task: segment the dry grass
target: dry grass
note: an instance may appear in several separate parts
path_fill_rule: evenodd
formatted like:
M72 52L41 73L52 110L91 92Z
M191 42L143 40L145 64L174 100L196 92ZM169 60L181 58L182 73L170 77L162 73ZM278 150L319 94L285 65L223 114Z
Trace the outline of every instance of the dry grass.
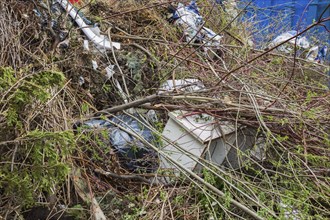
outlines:
M325 73L326 65L319 65L272 51L265 54L250 47L244 40L248 35L246 27L227 19L220 6L213 6L210 1L203 1L199 3L208 26L224 36L222 45L211 58L206 55L198 44L187 45L183 40L181 31L166 20L168 1L98 1L88 4L84 9L85 14L100 23L102 32L121 44L123 49L105 54L82 50L82 33L68 21L60 24L63 29L69 30L69 49L58 48L58 32L49 26L41 27L39 20L32 11L35 5L24 1L8 1L0 2L0 66L14 68L17 83L6 91L0 90L1 103L0 118L0 146L5 146L0 152L5 158L1 163L10 165L15 170L34 165L23 159L24 155L16 155L17 148L28 154L24 148L31 139L25 139L26 135L36 130L51 132L70 131L73 135L72 126L76 121L95 117L94 113L124 103L113 81L107 79L104 69L110 64L118 63L114 77L121 85L126 83L130 101L153 94L163 81L169 79L198 78L207 86L207 92L187 94L174 93L153 102L147 107L158 111L164 126L168 110L181 109L210 114L220 121L230 121L238 127L243 124L257 130L256 138L263 138L266 149L266 160L259 161L249 155L244 155L250 160L238 170L215 166L204 160L199 161L205 170L201 178L183 169L181 176L174 184L168 185L152 183L153 177L165 175L161 170L156 174L133 174L122 168L116 155L112 151L105 152L99 140L102 132L92 134L74 133L74 150L60 160L66 165L79 168L91 194L96 196L109 219L172 219L208 219L212 216L225 219L249 218L244 207L262 218L268 218L272 215L285 215L278 203L283 202L295 209L300 210L300 217L327 218L329 206L329 131L330 113L329 90L326 86L329 76ZM22 127L8 127L7 119L11 98L17 88L21 88L30 76L37 75L45 71L60 71L67 77L63 85L46 90L52 95L44 102L33 101L20 110ZM67 175L65 183L52 186L56 199L55 204L61 204L82 210L78 216L87 218L83 213L89 210L76 206L83 203L76 198L71 176ZM0 182L0 216L7 218L18 216L21 209L20 199L5 193L4 186L9 183ZM49 193L41 193L32 197L40 204L55 205L49 199ZM106 176L94 171L98 169L111 172L112 176ZM97 71L92 68L91 60L97 60L99 67ZM63 149L61 145L55 144L54 148L60 153ZM85 82L82 86L78 83L82 76ZM35 180L34 190L38 191L39 186ZM211 9L215 14L207 14ZM155 133L160 131L152 128Z

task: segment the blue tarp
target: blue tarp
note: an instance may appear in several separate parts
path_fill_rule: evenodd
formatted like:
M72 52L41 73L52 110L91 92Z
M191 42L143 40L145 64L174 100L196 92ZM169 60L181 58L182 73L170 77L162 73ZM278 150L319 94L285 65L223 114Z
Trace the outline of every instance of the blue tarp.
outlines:
M244 18L252 20L255 23L254 28L256 38L258 42L263 38L268 41L281 33L291 30L301 31L320 17L323 12L322 18L330 17L330 8L325 10L330 3L330 0L252 0L251 5L247 8L246 17ZM330 43L330 35L324 27L319 26L319 27L314 28L306 34L307 36L313 33L318 36L320 41ZM328 21L323 24L330 30L330 21ZM250 1L248 0L243 0L241 6L242 7ZM270 39L265 39L265 36L269 36Z
M330 0L242 0L239 8L244 8L248 3L252 2L246 9L245 16L243 16L243 20L248 20L254 24L251 30L253 37L253 41L256 47L263 50L271 41L281 34L292 30L300 32L317 20L321 18L326 18L330 17L330 7L328 8ZM326 30L330 30L330 21L327 21L322 24L326 27L318 26L311 29L303 35L309 39L311 45L318 46L321 48L330 43L330 33ZM328 64L330 61L330 52L324 59Z

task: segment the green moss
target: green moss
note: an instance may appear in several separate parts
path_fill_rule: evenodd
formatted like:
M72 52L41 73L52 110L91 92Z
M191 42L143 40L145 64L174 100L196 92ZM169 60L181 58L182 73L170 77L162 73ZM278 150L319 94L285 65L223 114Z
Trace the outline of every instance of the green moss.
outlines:
M37 110L39 105L47 102L51 96L50 89L60 89L64 84L65 78L62 73L54 71L45 71L38 73L29 74L29 68L16 71L9 67L0 67L0 82L1 110L0 114L4 116L6 122L5 126L1 128L0 132L4 141L8 141L8 146L1 148L1 161L4 165L0 167L0 187L3 192L1 196L14 198L19 202L22 207L33 205L39 195L43 193L50 193L53 188L63 182L69 173L71 167L66 162L66 157L70 155L75 143L74 134L70 131L54 132L41 130L32 127L24 128L23 124L26 123L27 118Z

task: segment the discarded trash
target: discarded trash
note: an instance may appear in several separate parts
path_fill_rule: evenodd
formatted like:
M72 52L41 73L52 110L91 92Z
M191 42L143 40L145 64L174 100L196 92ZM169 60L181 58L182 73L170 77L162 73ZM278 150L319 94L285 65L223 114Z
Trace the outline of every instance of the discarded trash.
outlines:
M236 129L232 123L225 121L216 122L213 117L207 114L197 114L192 112L180 111L169 112L169 119L163 131L163 136L170 140L172 144L165 144L163 151L176 161L182 164L185 168L196 171L200 171L197 161L201 158L211 161L218 165L226 165L227 167L238 168L240 165L243 157L238 155L240 155L239 151L245 152L253 147L255 142L255 130L244 127ZM163 158L161 166L164 168L176 168L173 164L169 163ZM189 153L185 153L177 148L180 148Z
M220 41L222 37L211 30L205 27L204 26L204 22L202 17L199 12L198 8L195 1L191 1L189 5L185 6L181 3L179 3L177 8L172 17L175 21L175 24L180 26L183 30L187 42L201 42L208 46L216 46L214 47L220 46Z
M98 66L97 62L93 60L92 61L92 65L94 70L97 70Z
M59 26L60 21L59 20L63 11L62 7L57 3L55 3L50 5L50 11L51 13L49 14L44 11L39 11L39 8L32 9L37 17L39 17L42 28L48 28L48 25L49 21L53 30L57 35L58 36L60 41L64 41L66 39L68 32L68 31L61 29L60 24ZM43 1L39 1L39 4L44 8L48 8L48 7Z
M74 188L75 186L75 191L86 204L90 205L93 211L92 215L94 220L105 220L107 219L99 204L99 203L94 196L90 191L90 189L84 178L82 177L81 170L75 167L73 167L71 174L73 182ZM62 219L60 218L55 218L58 219Z
M128 99L127 94L123 91L122 87L117 79L113 78L114 83L118 90L119 95L122 97L125 103L128 103ZM115 65L110 65L105 68L106 74L108 80L112 78L115 72L114 69Z
M59 48L64 49L68 48L69 46L69 39L65 39L65 40L59 43L58 46Z
M300 220L300 214L301 214L298 210L293 208L293 206L285 204L286 203L280 202L279 206L284 210L284 219L299 220Z
M315 46L311 48L307 54L306 57L307 60L314 61L317 59L319 51L319 47L317 46Z
M85 82L85 80L83 76L79 76L78 83L81 87Z
M311 48L307 54L306 57L307 60L313 61L317 63L323 63L325 61L327 53L327 46L323 46L320 50L320 48L319 46L315 46Z
M147 172L154 172L158 167L158 157L155 151L146 147L144 143L139 139L128 133L125 129L141 137L146 141L153 144L157 144L156 139L153 134L151 130L137 120L145 121L137 114L134 114L135 119L131 116L122 114L120 115L108 118L108 120L90 120L83 123L83 125L92 128L106 128L108 132L109 136L109 145L116 151L114 152L118 155L121 165L130 171L134 172L138 172L142 171Z
M205 87L202 82L197 79L182 79L178 80L168 80L164 83L161 86L158 93L160 94L165 92L165 91L169 92L175 90L183 92L184 91L188 92L192 92L200 90L204 88L206 88Z
M155 111L156 110L149 110L146 115L146 117L150 123L155 123L159 121L159 120Z
M276 37L269 45L270 48L274 47L291 38L297 35L297 31L292 30L284 33ZM297 37L292 39L289 41L287 42L294 45L295 44L299 47L305 49L309 48L310 47L310 43L307 39L306 37L297 36ZM292 51L292 48L288 47L288 45L282 45L277 48L277 49L282 52L289 53Z
M116 42L110 42L104 35L100 35L98 27L90 27L87 23L86 25L86 20L84 20L84 16L81 16L81 14L76 12L78 11L73 7L71 3L70 3L66 0L57 0L57 1L70 15L85 34L89 40L93 42L100 49L112 49L112 46L117 49L120 49L120 43Z
M298 48L301 48L306 49L310 48L307 54L305 59L318 63L322 63L326 60L327 50L327 46L320 47L318 46L314 46L310 47L311 45L309 41L306 37L297 36L297 37L290 40L287 42L292 45L296 44ZM278 36L269 44L269 48L276 46L285 41L297 35L297 31L289 31L287 32L282 34ZM293 48L287 44L285 44L278 47L277 50L285 53L289 53L292 52Z
M321 63L323 63L325 61L327 54L327 50L328 50L327 46L322 47L319 51L318 56L316 60L320 62Z
M110 65L108 66L107 66L105 70L106 70L106 74L108 80L109 79L113 76L115 72L114 69L115 65Z
M239 13L238 8L237 1L235 0L225 0L227 1L220 0L216 0L216 3L223 5L225 10L230 17L233 18L237 17Z
M84 40L83 45L83 47L85 51L89 51L89 44L88 40Z

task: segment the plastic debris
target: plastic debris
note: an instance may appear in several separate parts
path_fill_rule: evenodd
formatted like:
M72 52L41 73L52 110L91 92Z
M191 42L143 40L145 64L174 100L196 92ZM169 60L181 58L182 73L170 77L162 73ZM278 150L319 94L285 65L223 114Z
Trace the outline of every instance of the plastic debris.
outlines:
M114 83L118 90L118 92L123 99L125 103L128 103L128 98L124 91L123 91L122 87L117 79L113 78ZM105 68L106 74L108 80L112 78L115 72L114 69L115 65L110 65Z
M235 0L216 0L216 3L223 5L225 10L227 14L228 15L232 18L233 18L237 17L239 13L238 8L237 1Z
M215 47L220 46L220 43L222 36L218 35L209 28L204 27L204 23L203 18L200 14L197 6L196 1L191 1L189 5L185 6L181 3L179 3L177 9L173 14L172 18L175 24L182 27L187 42L202 42L207 46L211 46Z
M306 57L307 60L314 61L316 60L319 52L319 47L317 46L315 46L311 48L307 54Z
M292 45L296 44L298 48L309 49L308 54L307 52L306 58L307 60L312 61L316 63L322 63L326 60L327 52L327 46L319 47L321 46L312 46L310 42L306 37L298 36L297 37L292 39L287 42ZM297 35L297 31L292 30L294 31L289 31L278 36L269 44L269 48L276 46L285 41ZM289 53L293 51L293 47L288 45L288 44L285 44L278 47L277 50L285 53Z
M327 46L324 46L320 48L319 46L315 46L311 48L307 54L306 57L307 60L313 61L317 63L323 63L325 61L327 53Z
M185 91L186 92L192 92L200 90L204 88L205 88L204 84L200 81L197 79L181 79L179 80L168 80L164 83L163 83L159 89L159 94L166 92L170 92L176 90L181 92Z
M117 49L120 49L120 43L116 42L110 42L109 39L108 40L106 36L100 34L99 28L94 25L94 26L90 27L89 23L82 14L77 12L77 11L73 6L73 5L66 0L57 0L58 3L67 11L84 33L90 41L91 41L100 49L107 49L105 50L112 49L112 46L113 47Z
M85 82L85 80L83 76L80 76L78 80L78 83L81 87Z
M69 39L65 39L65 40L59 43L58 46L59 48L64 49L68 48L69 46L69 41L70 43Z
M159 120L155 111L156 110L149 110L146 115L146 117L150 123L155 123L159 121Z
M107 66L105 70L106 70L106 74L108 80L109 79L113 76L115 72L114 69L115 65L110 65L108 66Z
M83 47L85 51L89 51L89 44L88 40L84 40L83 45Z
M91 217L95 220L107 220L107 219L99 204L99 203L94 196L90 191L87 183L83 177L82 178L81 170L77 168L73 167L71 174L73 178L73 184L75 188L76 193L78 194L83 201L90 205L91 209L92 211L93 209L93 217ZM60 218L55 218L58 219L62 219Z
M291 38L297 35L297 31L292 30L284 33L276 37L269 45L270 48L274 47ZM296 44L298 48L299 47L305 49L309 48L310 47L310 43L307 39L306 37L298 36L296 37L287 42L294 45ZM277 49L282 52L289 53L292 51L292 48L288 47L288 45L282 45L277 48Z
M327 54L327 48L328 50L327 46L322 47L319 51L318 54L318 55L316 59L316 61L321 62L319 63L323 63L325 61Z
M121 165L130 171L135 172L155 172L159 165L157 153L153 150L145 146L145 145L141 140L136 138L132 135L128 133L125 129L141 137L146 141L153 144L157 144L156 138L154 136L151 130L137 120L144 121L138 114L134 114L133 117L129 115L122 114L120 115L108 118L108 120L90 120L83 123L84 127L88 127L92 129L99 128L106 128L108 132L109 136L108 140L109 144L114 150L114 152L118 155Z
M302 219L299 217L301 213L296 209L293 208L293 206L285 204L286 203L280 202L279 206L284 210L284 219L298 220Z
M60 22L60 18L63 13L63 9L62 8L58 3L53 3L55 4L51 4L50 8L50 12L52 13L49 14L44 11L39 11L39 9L37 8L33 9L34 12L36 16L40 18L40 23L43 29L44 27L44 29L48 28L48 24L50 21L51 26L54 31L59 37L60 42L61 41L63 41L66 39L68 32L60 27L60 25L58 25ZM48 8L48 7L44 2L40 1L39 0L40 5L44 8Z
M233 168L237 168L240 167L245 158L239 155L237 148L242 151L245 152L252 148L255 142L255 130L246 127L236 128L232 122L221 120L220 121L216 120L210 115L203 113L202 114L194 112L180 111L173 111L168 114L169 118L163 131L163 136L171 142L164 144L163 151L168 154L168 156L179 163L184 167L190 170L200 172L201 168L196 160L188 154L182 153L181 148L190 153L198 158L202 158L210 161L218 165L222 165ZM165 158L161 157L161 167L168 169L176 170L176 166L166 160Z
M98 66L97 62L93 60L92 61L92 65L94 70L97 70Z

